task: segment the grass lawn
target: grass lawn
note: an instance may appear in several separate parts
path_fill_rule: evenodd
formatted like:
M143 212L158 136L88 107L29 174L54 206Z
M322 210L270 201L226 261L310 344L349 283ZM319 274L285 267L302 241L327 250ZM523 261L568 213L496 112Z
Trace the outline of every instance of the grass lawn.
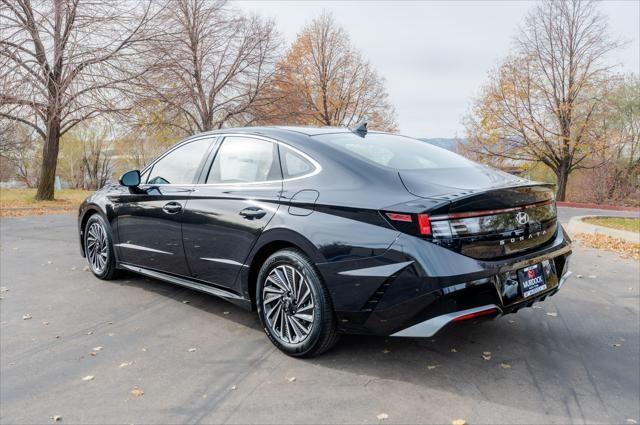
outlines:
M55 193L55 200L51 201L35 201L34 197L36 193L36 189L6 189L2 188L0 191L0 217L37 215L58 214L76 212L80 204L93 191L88 191L72 189L57 190Z
M633 232L640 233L640 219L636 218L610 217L596 217L584 219L585 222L592 224L611 228L621 230L629 231Z

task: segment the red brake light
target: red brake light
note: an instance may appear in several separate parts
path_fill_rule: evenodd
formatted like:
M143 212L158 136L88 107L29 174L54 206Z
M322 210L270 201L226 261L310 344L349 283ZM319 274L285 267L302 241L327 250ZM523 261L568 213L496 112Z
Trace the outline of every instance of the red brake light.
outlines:
M431 236L431 230L430 219L428 214L418 214L418 221L419 231L421 235Z
M395 221L408 222L412 222L412 218L410 214L390 213L386 213L387 217L392 220Z

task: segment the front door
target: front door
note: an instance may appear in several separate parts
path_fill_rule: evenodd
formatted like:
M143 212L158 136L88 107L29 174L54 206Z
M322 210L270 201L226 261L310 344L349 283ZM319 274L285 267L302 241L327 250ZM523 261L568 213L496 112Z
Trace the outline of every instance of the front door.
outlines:
M229 136L224 138L203 184L198 185L189 200L183 218L183 230L185 251L193 277L241 293L241 289L236 286L236 278L254 244L266 225L276 212L282 188L282 177L278 155L277 144L263 139L246 136Z
M144 173L144 182L140 187L127 190L113 200L116 210L119 243L115 245L121 262L155 270L186 276L190 274L184 255L184 249L182 239L182 220L189 197L194 189L194 184L212 140L211 138L201 138L181 144L156 161L151 168Z

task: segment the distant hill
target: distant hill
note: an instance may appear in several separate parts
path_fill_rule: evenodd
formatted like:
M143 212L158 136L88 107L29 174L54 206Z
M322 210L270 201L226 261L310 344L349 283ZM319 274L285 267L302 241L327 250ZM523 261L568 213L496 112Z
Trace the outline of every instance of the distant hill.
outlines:
M454 152L458 152L458 148L459 144L465 144L467 139L445 138L420 138L418 139L434 145Z

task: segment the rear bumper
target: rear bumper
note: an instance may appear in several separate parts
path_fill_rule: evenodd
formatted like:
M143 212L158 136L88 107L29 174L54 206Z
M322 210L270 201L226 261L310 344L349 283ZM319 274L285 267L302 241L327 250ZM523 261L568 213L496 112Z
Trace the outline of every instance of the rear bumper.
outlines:
M564 284L568 278L572 275L572 271L567 271L560 279L557 287L548 293L528 300L516 308L512 307L504 310L499 306L492 304L460 311L452 312L429 319L404 329L393 334L390 336L403 337L431 337L444 328L457 322L469 320L477 318L496 318L504 314L514 312L523 307L528 307L539 301L543 301L548 297L554 295Z
M430 336L464 316L494 308L494 314L485 314L482 318L491 318L518 311L557 293L569 277L568 260L571 253L571 243L560 226L552 241L534 252L500 261L483 261L470 258L420 239L402 234L384 255L372 258L335 263L317 264L330 291L338 319L340 332L351 333L402 336ZM537 263L544 263L547 290L525 299L514 280L514 275L518 269Z

